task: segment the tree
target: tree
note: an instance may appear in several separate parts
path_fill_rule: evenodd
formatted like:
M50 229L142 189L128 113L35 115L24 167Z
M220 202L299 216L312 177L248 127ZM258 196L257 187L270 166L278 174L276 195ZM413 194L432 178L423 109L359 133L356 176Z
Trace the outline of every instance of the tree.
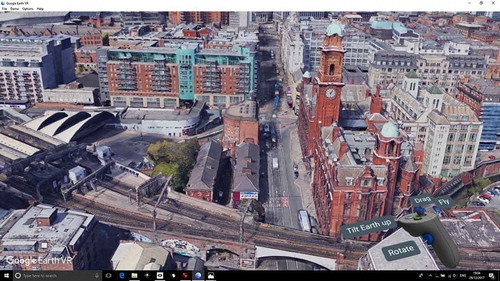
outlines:
M486 178L474 178L472 187L468 189L468 195L471 196L479 192L487 186L493 183L492 182L492 181Z
M196 158L199 151L199 145L197 139L190 139L183 142L170 142L166 141L154 143L149 146L147 152L150 158L156 162L155 172L158 173L157 169L166 169L171 173L175 172L177 179L176 189L182 189L188 182L190 173L196 163ZM174 166L167 166L169 165L176 165ZM162 173L166 175L168 174Z
M78 65L77 70L77 74L81 74L82 73L84 69L82 65Z
M183 188L182 187L182 183L180 177L179 168L180 167L176 164L161 163L156 165L153 172L153 176L159 174L160 172L165 176L172 175L172 180L171 178L170 185L175 189Z
M253 213L254 215L254 220L261 222L264 222L265 220L265 209L261 202L257 201L258 200L253 199L250 204L250 206L249 211Z
M102 36L103 46L109 46L109 35L108 33L104 33Z

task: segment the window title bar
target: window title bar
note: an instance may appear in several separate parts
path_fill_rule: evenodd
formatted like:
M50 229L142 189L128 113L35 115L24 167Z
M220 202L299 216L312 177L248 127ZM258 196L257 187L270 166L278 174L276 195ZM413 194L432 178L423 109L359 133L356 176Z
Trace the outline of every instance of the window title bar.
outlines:
M136 1L128 0L91 0L79 1L57 0L36 0L20 1L0 0L2 12L45 11L458 11L499 11L500 0L442 0L438 1L432 0L408 1L380 0L375 1L371 0L330 1L320 0L288 0L285 5L280 1L258 0L245 1L223 0L209 0L169 1L147 0Z

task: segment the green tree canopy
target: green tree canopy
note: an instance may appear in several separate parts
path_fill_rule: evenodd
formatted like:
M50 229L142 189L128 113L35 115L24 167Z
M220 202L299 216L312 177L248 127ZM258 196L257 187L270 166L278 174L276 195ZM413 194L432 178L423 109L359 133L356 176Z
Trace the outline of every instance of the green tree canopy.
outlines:
M197 139L190 139L183 142L170 142L166 141L154 143L149 146L147 152L150 158L154 160L156 164L154 173L162 172L165 175L173 174L173 186L178 190L183 188L187 183L189 179L189 175L195 164L199 149L199 145Z
M102 36L103 46L109 46L109 35L106 31Z

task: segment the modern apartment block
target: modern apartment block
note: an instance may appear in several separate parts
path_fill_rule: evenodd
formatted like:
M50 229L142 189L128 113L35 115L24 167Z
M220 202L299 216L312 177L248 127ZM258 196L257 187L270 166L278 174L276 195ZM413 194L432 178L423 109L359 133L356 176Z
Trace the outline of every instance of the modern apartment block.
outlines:
M471 107L471 108L481 120L484 123L479 146L479 150L494 150L500 148L500 85L495 84L492 80L476 79L474 80L464 81L459 84L456 89L456 98Z
M172 44L167 47L144 48L138 49L104 48L97 51L99 77L101 94L109 98L113 106L119 106L169 108L179 106L181 102L199 100L204 101L208 104L223 107L239 103L251 95L254 90L254 80L256 69L254 65L254 57L249 48L239 46L228 49L217 49L201 48L201 44L191 43L181 43L179 44Z
M189 11L185 12L169 12L168 17L169 15L169 21L175 24L186 23L205 24L218 23L222 25L228 25L230 20L230 12L212 11Z
M0 99L9 100L29 100L33 102L41 102L43 99L43 90L57 88L59 84L65 84L75 80L75 65L73 51L70 37L65 35L52 36L54 37L40 36L4 36L0 37Z
M344 34L343 43L346 52L344 56L344 66L357 66L368 67L369 63L370 43L372 40L371 36L351 27L347 28L347 26L344 30Z

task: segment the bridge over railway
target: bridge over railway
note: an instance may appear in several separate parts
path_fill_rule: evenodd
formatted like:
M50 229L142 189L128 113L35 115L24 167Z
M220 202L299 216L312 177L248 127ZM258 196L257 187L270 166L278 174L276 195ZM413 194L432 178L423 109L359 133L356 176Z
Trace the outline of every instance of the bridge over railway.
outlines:
M247 245L256 245L268 251L277 251L278 257L298 257L328 269L334 268L336 264L335 260L339 255L357 261L367 250L367 243L350 243L340 241L336 238L309 233L290 228L258 223L249 218L244 224L243 248L232 247L233 252L242 253L249 249ZM241 241L240 223L241 217L237 210L214 204L208 204L201 200L170 191L167 199L161 202L156 210L156 221L160 230L164 227L170 232L176 232L181 236L186 234L195 235L209 239L224 240L234 245L238 245ZM117 219L111 218L112 222L134 221L143 223L152 229L152 213L157 198L144 198L140 208L135 204L131 204L128 194L129 187L122 186L118 183L97 181L97 185L101 186L98 192L90 191L86 194L73 194L73 200L84 202L86 206L100 209L98 210L86 209L90 212L99 213L115 214ZM100 220L105 222L110 220L109 216ZM263 253L262 257L270 257Z
M256 245L256 251L255 258L258 260L263 258L274 257L283 257L308 261L314 263L323 267L329 270L336 270L336 260L332 258L326 258L318 256L305 254L289 251L279 250L271 248L263 247Z

